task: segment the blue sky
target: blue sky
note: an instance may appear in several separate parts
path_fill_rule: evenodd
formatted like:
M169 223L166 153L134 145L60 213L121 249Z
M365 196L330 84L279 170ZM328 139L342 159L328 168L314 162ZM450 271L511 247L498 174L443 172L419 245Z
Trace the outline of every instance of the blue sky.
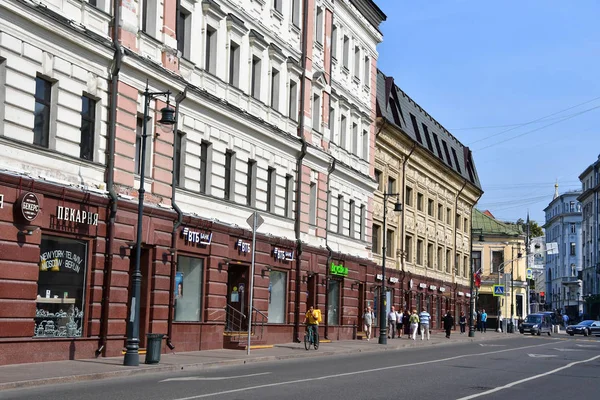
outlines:
M388 17L381 27L385 39L379 46L379 67L386 75L394 77L396 84L464 144L473 150L476 167L485 193L478 205L479 210L489 209L498 219L510 221L526 218L528 209L532 218L542 225L544 221L544 210L554 194L554 183L558 180L560 193L581 188L578 177L600 154L600 26L597 19L600 14L600 0L557 1L553 0L506 0L498 1L466 0L374 0Z

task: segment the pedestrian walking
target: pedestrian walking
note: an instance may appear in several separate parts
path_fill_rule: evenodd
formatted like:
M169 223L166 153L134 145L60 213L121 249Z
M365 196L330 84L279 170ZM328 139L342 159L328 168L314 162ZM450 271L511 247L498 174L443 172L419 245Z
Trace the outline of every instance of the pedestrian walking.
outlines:
M499 315L499 323L498 330L499 332L503 332L503 321L504 319L501 313Z
M403 328L403 313L400 307L396 315L397 319L396 320L397 338L398 336L399 340L402 336Z
M569 319L568 315L565 313L562 318L563 319L563 323L565 330L568 324L569 320Z
M486 332L487 314L485 310L486 309L483 309L481 315L481 327L484 334Z
M481 310L478 310L477 313L476 317L476 321L477 331L482 332L482 328L481 315L482 315Z
M405 309L402 320L403 321L404 335L405 333L410 340L411 331L410 322L410 318L411 314L408 309Z
M459 318L460 334L464 334L466 329L466 317L464 312L461 312L461 314Z
M372 326L374 319L374 314L372 311L370 306L365 309L364 315L363 313L364 331L367 337L367 341L370 341L371 334L372 330Z
M409 318L410 328L410 332L412 340L416 340L416 335L418 328L420 320L419 317L416 312L416 309L413 309L411 314Z
M430 339L430 331L429 326L431 318L430 314L425 310L425 307L419 315L419 317L421 325L420 331L421 335L421 340L424 340L424 334L426 331L426 335L428 342Z
M443 319L443 324L446 334L446 338L450 338L451 330L453 328L454 324L454 319L452 316L450 311L449 310Z
M397 317L396 313L395 308L394 306L391 306L390 312L389 312L387 317L388 323L388 337L389 339L391 335L391 339L395 338L396 328L396 323Z

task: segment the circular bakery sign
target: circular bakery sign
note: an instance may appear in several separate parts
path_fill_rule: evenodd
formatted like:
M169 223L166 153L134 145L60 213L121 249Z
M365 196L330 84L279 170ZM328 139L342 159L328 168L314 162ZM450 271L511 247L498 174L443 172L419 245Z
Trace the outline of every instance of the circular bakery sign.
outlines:
M40 205L38 197L34 193L28 192L23 195L21 201L21 205L20 207L22 215L26 220L30 222L36 219L39 214L40 210Z

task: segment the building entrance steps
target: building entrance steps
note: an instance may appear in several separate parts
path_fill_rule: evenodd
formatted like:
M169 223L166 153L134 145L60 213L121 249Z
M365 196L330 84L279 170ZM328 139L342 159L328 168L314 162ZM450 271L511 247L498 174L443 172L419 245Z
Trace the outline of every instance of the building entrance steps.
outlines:
M123 366L123 357L88 359L0 366L0 391L10 389L121 377L149 373L200 369L243 364L249 362L262 362L309 357L349 354L372 351L385 351L457 343L474 343L498 339L504 339L521 337L521 335L490 332L483 334L477 332L473 339L454 331L450 340L446 339L443 333L433 332L430 341L413 341L405 338L389 339L386 345L379 345L377 341L355 340L342 341L328 340L321 340L322 345L317 352L306 352L303 343L293 343L252 347L250 355L238 350L225 349L179 353L169 352L161 354L160 364L141 364L137 367Z

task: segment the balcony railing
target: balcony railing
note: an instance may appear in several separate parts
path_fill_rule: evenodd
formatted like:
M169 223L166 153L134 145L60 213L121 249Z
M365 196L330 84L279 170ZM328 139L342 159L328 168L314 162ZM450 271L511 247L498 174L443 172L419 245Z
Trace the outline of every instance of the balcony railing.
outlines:
M575 276L572 277L563 277L562 280L562 284L576 284L581 282L582 281Z

